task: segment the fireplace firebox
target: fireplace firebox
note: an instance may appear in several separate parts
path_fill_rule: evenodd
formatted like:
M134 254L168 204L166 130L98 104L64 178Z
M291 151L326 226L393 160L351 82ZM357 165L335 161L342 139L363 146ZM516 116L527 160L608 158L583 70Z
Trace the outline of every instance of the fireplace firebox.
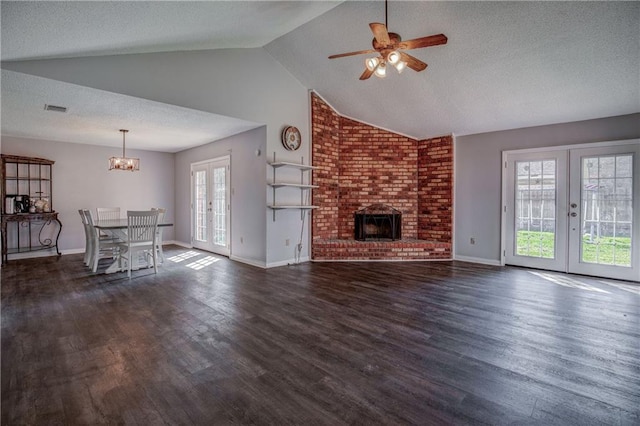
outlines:
M354 229L355 233L354 238L359 241L373 241L396 240L401 239L402 213L398 210L383 204L374 204L359 210L354 213Z

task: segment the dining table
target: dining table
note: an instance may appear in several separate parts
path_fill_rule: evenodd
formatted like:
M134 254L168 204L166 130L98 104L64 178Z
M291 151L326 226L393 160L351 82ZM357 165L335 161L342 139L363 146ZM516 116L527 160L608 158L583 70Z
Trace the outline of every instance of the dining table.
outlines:
M93 226L97 229L118 239L125 241L127 237L128 222L128 218L122 218L118 219L104 219L95 221ZM120 266L120 261L116 258L107 268L104 272L108 274L111 273L120 272L123 270ZM163 222L158 224L158 227L166 227L173 226L173 223ZM138 270L139 268L133 268Z

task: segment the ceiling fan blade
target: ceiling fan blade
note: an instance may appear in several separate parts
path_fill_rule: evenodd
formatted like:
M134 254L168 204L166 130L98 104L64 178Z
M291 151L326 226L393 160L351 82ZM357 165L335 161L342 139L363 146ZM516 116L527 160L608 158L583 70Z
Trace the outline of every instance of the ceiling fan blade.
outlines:
M332 55L327 58L332 59L339 58L349 56L372 53L377 53L377 51L372 49L367 49L369 50L366 50L351 52L333 55Z
M370 23L369 25L372 31L377 42L385 47L391 44L391 41L387 29L385 25L381 23Z
M427 64L412 56L404 52L400 52L401 60L406 62L408 67L418 72L422 71L427 68Z
M446 44L448 39L445 35L441 34L434 35L410 40L400 42L398 46L400 49L404 49L406 50Z
M366 67L364 71L362 74L359 79L361 80L365 80L371 77L372 74L373 76L374 70L370 70L367 68Z

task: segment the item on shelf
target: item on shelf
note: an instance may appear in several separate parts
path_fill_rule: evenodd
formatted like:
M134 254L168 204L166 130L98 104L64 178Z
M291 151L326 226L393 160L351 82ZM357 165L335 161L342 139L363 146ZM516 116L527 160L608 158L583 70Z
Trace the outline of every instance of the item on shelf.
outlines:
M17 213L28 213L30 204L28 195L17 195L14 199L14 212Z
M39 199L40 200L35 201L34 204L36 206L37 212L51 212L50 204L48 195L44 195L40 192Z
M6 195L5 198L5 213L8 214L14 214L15 212L15 195Z
M40 199L38 200L36 200L34 204L36 213L37 212L44 212L45 210L44 208L47 203L44 200Z
M43 195L42 197L41 195L41 200L44 202L43 209L44 212L51 212L51 205L49 197L45 195Z

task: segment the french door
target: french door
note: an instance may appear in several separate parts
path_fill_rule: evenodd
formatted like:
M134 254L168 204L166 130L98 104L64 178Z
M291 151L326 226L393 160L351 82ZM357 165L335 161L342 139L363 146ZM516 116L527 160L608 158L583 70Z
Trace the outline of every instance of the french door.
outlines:
M229 242L230 216L230 160L229 155L206 162L193 164L191 168L192 176L192 244L196 248L228 256L230 252Z
M505 153L504 223L505 227L504 258L506 264L605 277L640 281L640 142L624 144L562 150Z
M507 192L510 196L506 204L507 229L506 236L506 263L515 265L559 271L566 271L567 233L567 220L563 217L567 210L567 184L566 173L567 151L555 151L553 152L518 153L507 155Z

